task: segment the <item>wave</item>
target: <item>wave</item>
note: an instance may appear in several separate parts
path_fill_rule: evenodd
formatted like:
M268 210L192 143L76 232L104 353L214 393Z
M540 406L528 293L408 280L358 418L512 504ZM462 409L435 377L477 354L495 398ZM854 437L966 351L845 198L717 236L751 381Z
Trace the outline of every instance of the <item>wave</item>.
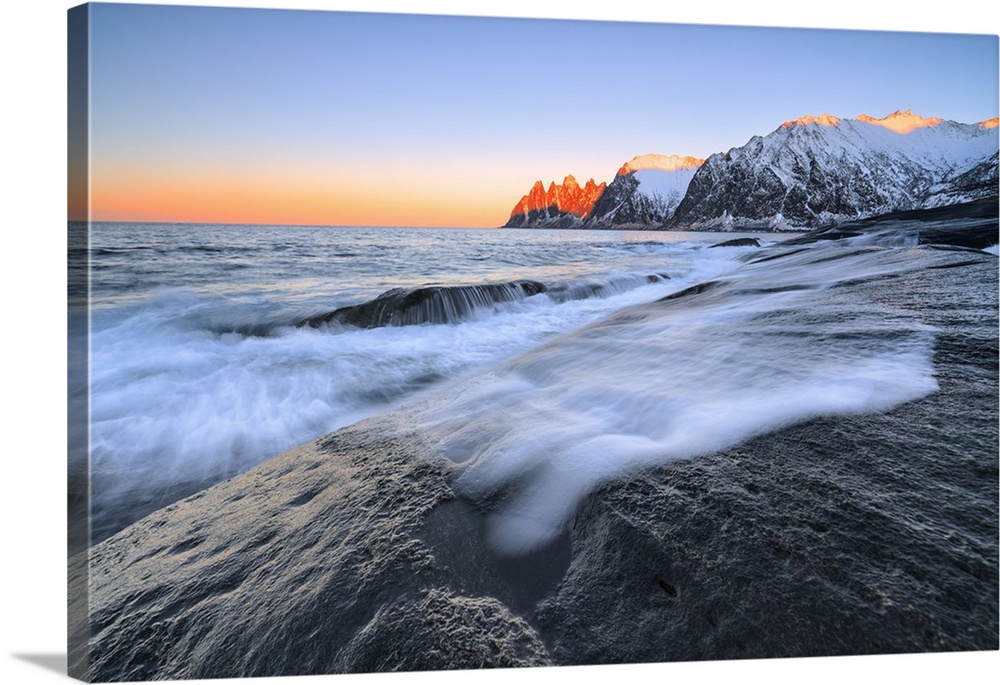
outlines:
M647 285L661 283L671 278L669 274L664 272L655 274L625 274L597 279L585 279L554 285L548 289L547 294L549 298L558 303L590 298L604 298Z
M572 298L555 283L552 289L537 281L511 281L500 284L416 289L392 292L392 299L407 316L377 311L389 298L377 297L352 312L360 322L390 321L400 325L358 326L341 323L302 325L301 309L313 301L273 303L261 297L235 300L224 295L174 289L124 305L95 311L91 362L92 434L91 468L94 481L94 535L99 538L112 533L134 518L218 480L238 474L267 458L336 429L427 394L622 307L659 297L672 287L682 287L685 279L621 275L591 278L602 297L588 296L580 287ZM711 261L714 269L734 262ZM401 325L418 321L426 325Z
M752 437L816 417L886 411L938 389L933 365L936 331L907 309L893 306L891 283L911 272L924 272L967 260L964 254L924 248L889 249L825 244L806 250L785 250L767 263L750 263L723 276L682 289L656 301L627 308L537 348L419 408L412 421L436 440L444 454L454 462L456 492L487 512L487 538L499 553L517 555L547 544L567 530L583 496L604 483L648 467L726 449Z
M421 398L513 358L545 342L629 306L650 301L739 267L745 251L705 250L695 245L667 249L653 259L621 260L613 254L605 261L574 257L571 262L510 269L495 265L468 274L526 273L527 277L468 285L438 285L390 290L374 297L381 278L416 279L424 268L344 285L344 278L287 277L266 288L249 291L224 284L137 290L123 286L91 311L93 324L90 386L92 439L89 465L93 481L95 538L106 536L140 515L332 430ZM316 315L323 301L358 303ZM545 254L589 247L546 246ZM268 269L285 274L283 261Z
M334 325L366 329L388 326L405 326L427 324L452 324L467 320L475 313L491 311L499 304L521 301L533 296L543 294L556 304L592 298L606 298L633 290L640 287L663 282L671 278L667 272L651 274L628 274L606 275L547 285L537 280L518 280L510 282L452 286L426 286L415 288L395 288L361 304L342 307L326 313L310 316L295 322L294 326L317 328ZM254 330L251 326L241 330ZM273 329L263 328L267 332Z

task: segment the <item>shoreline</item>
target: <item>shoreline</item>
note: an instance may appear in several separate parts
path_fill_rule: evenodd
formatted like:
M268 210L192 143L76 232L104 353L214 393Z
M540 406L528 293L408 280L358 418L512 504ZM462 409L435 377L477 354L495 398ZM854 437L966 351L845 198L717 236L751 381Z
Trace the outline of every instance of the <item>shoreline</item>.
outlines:
M452 481L462 467L447 460L433 428L417 429L438 400L426 400L342 429L151 514L73 560L88 577L93 678L104 679L184 678L847 655L995 649L997 632L997 257L963 250L941 252L939 267L843 286L844 292L899 301L937 330L934 366L940 390L886 412L817 418L773 431L695 459L647 468L603 484L584 497L564 538L520 559L498 555L483 538L483 517L497 502L457 498ZM86 650L73 654L76 674L86 672ZM547 577L525 588L541 567Z

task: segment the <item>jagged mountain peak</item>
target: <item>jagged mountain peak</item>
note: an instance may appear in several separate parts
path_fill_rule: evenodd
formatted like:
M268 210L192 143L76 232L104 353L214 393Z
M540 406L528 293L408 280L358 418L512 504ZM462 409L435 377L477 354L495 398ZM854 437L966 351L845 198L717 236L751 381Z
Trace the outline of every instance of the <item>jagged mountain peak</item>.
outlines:
M996 128L1000 122L1000 118L994 116L993 118L982 121L978 123L979 126L986 129Z
M546 225L566 227L577 224L589 215L593 207L607 186L606 182L597 185L591 177L582 188L573 174L567 174L561 184L551 181L547 189L541 180L536 181L529 192L512 209L506 226L513 227Z

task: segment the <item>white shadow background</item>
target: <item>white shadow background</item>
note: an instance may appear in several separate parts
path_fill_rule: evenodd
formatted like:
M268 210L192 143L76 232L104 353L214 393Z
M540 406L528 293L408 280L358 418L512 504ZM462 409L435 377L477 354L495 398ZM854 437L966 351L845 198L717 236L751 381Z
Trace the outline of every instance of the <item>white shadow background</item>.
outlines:
M10 0L0 11L0 42L3 94L0 116L3 122L2 183L3 286L2 421L4 477L0 479L3 525L0 575L2 630L0 673L3 683L21 684L65 682L65 425L65 73L66 9L80 3L55 0ZM643 0L569 0L485 0L467 5L455 0L408 2L401 0L298 0L198 1L159 0L158 4L202 4L226 6L413 12L700 23L983 33L999 34L997 15L979 0L957 0L930 8L853 0L825 3L714 0L660 5ZM699 663L520 670L515 677L525 682L604 681L610 678L650 682L714 682L718 680L831 683L878 682L938 683L1000 671L1000 651L961 654ZM504 682L513 674L505 671L365 676L319 676L300 682L337 684ZM284 678L262 678L246 682L275 684L297 682ZM186 681L235 685L243 680Z

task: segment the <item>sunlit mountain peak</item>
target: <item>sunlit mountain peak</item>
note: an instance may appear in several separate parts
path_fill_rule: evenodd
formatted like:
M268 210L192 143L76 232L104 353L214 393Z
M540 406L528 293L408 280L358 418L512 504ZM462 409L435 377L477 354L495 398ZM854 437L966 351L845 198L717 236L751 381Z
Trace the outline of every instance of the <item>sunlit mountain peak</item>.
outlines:
M943 119L935 117L927 118L912 113L910 109L904 111L898 110L880 119L864 114L859 115L856 120L885 127L897 133L906 134L918 128L930 127L942 123Z
M627 162L618 170L617 175L622 175L640 170L653 169L668 171L675 171L681 169L695 168L701 166L706 160L689 156L681 156L674 154L666 155L651 153L636 156Z
M789 128L798 125L806 125L814 123L825 126L835 126L839 123L840 119L836 116L824 113L818 116L810 115L802 116L797 119L784 122L781 126L783 128Z

